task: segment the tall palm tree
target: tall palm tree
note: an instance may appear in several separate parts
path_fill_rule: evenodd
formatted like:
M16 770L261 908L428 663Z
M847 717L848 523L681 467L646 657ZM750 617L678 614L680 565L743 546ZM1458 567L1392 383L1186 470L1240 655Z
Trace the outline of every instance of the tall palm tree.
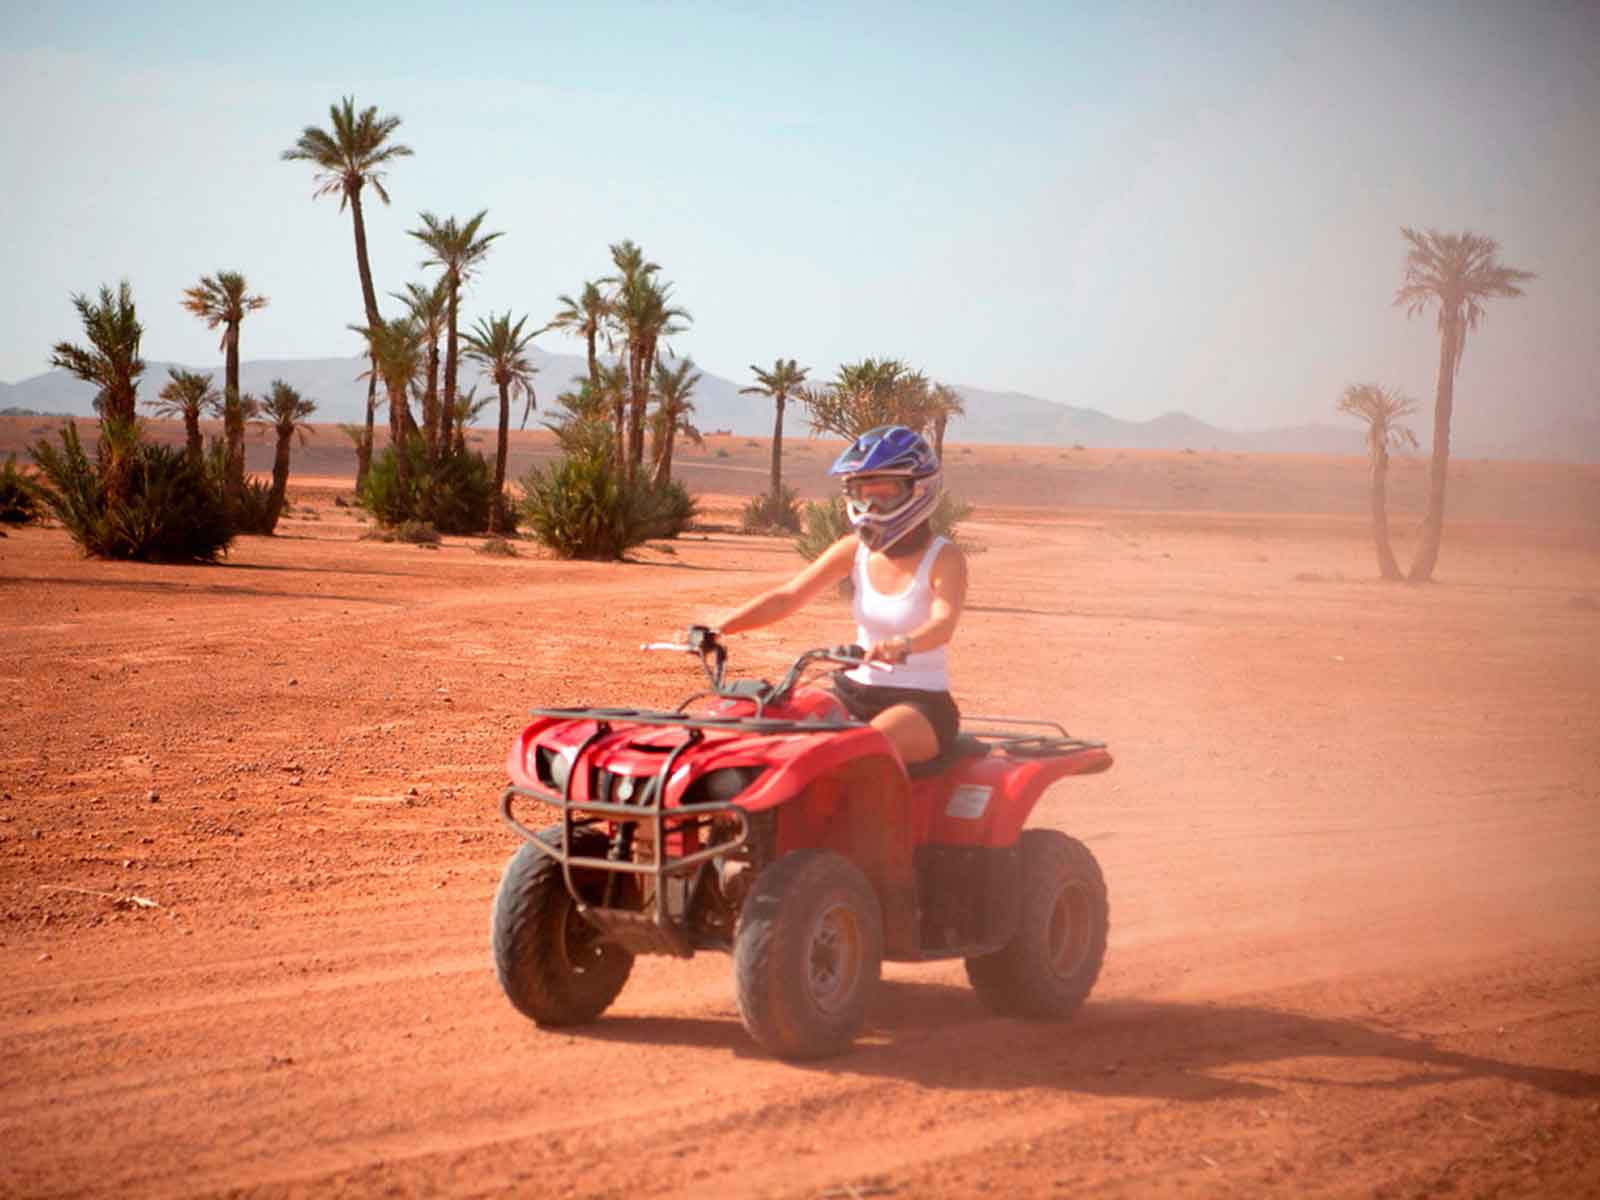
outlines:
M611 313L610 302L597 281L586 281L579 298L575 299L566 293L557 297L562 306L546 328L561 329L585 339L589 384L596 389L600 388L600 370L597 355L597 340L603 333Z
M203 460L203 441L199 423L203 416L215 416L220 408L221 398L212 385L212 375L205 373L193 372L172 366L169 370L169 380L161 389L158 400L150 403L151 410L159 417L183 420L186 434L186 452L190 460L198 464Z
M1370 495L1375 544L1382 578L1389 580L1401 580L1403 576L1393 553L1389 539L1386 508L1386 480L1389 449L1417 448L1418 440L1414 432L1399 421L1417 411L1417 402L1398 391L1392 391L1374 383L1347 386L1336 404L1338 411L1357 417L1367 424L1366 439L1370 463Z
M449 424L455 416L458 366L458 318L460 290L486 255L492 242L503 235L499 232L480 235L480 228L488 210L482 210L461 226L453 216L442 221L427 210L420 214L422 228L407 232L429 249L431 255L421 265L441 267L448 284L448 300L444 389L440 438L443 445L451 445Z
M638 272L623 288L614 304L615 320L622 331L627 347L626 358L629 382L626 472L629 479L637 477L643 460L644 420L659 345L663 339L684 330L691 319L688 311L670 302L671 284L656 282L652 272Z
M805 383L810 368L799 368L795 359L785 360L780 358L775 360L773 367L769 372L752 364L750 368L758 381L758 385L740 388L740 394L769 396L775 407L774 433L772 438L770 495L776 504L781 494L781 460L784 416L787 400L798 395Z
M297 433L302 446L309 431L306 422L317 406L315 401L301 396L296 389L280 379L273 381L267 399L258 406L258 414L275 432L276 438L267 530L272 532L283 510L290 466L291 444Z
M394 456L396 481L403 484L409 476L409 462L405 450L405 439L414 425L409 415L408 394L421 370L423 355L423 338L411 318L394 318L386 321L382 319L373 327L350 326L366 339L370 358L382 379L389 399L390 415L390 444Z
M674 368L658 361L654 369L654 389L656 397L656 408L653 420L655 470L654 481L658 486L671 481L673 451L675 436L680 431L697 440L700 435L687 420L694 407L690 397L702 376L696 369L691 358L683 357Z
M94 405L101 417L102 482L108 497L116 501L126 497L128 474L127 450L134 440L138 381L146 366L139 353L143 332L127 280L121 280L115 296L107 285L100 286L97 304L81 293L71 297L89 344L87 348L64 341L54 345L50 363L97 387Z
M1441 543L1453 406L1453 387L1469 332L1477 328L1488 299L1520 297L1524 293L1519 285L1536 277L1533 273L1501 265L1496 240L1471 233L1447 234L1432 230L1423 233L1405 226L1401 233L1409 244L1403 282L1393 302L1412 316L1437 305L1440 346L1428 495L1421 539L1408 575L1412 583L1431 580Z
M934 437L934 448L937 460L942 464L944 438L947 425L951 418L965 415L963 395L955 388L944 384L935 384L929 389L927 397Z
M369 261L361 193L368 184L384 204L389 204L389 196L383 185L385 167L395 159L413 154L409 147L388 142L401 120L398 116L379 117L375 106L356 111L353 97L346 97L339 103L330 105L330 130L306 125L295 145L281 154L283 161L307 161L317 167L315 196L339 194L341 212L348 205L352 214L356 256L367 326L374 328L380 319ZM369 371L365 447L358 443L358 491L370 462L377 370Z
M509 311L502 315L479 320L471 331L464 336L467 357L481 363L497 387L499 402L498 436L493 488L494 504L490 515L493 532L504 532L505 503L503 494L508 448L509 403L512 394L522 394L526 403L523 424L536 405L533 377L538 371L526 357L536 331L523 332L526 316L512 325Z
M407 306L408 313L422 335L426 351L426 381L422 396L423 424L428 462L436 462L439 456L441 413L438 389L440 361L439 339L444 334L448 318L449 295L448 278L442 275L433 287L417 283L408 283L403 293L390 293Z
M244 414L239 391L239 353L240 327L245 316L266 306L268 298L248 294L245 277L237 272L219 271L215 276L203 276L198 284L184 291L181 303L184 308L207 323L208 328L223 330L220 347L225 353L223 404L225 448L224 501L230 512L237 508L243 487L244 461Z

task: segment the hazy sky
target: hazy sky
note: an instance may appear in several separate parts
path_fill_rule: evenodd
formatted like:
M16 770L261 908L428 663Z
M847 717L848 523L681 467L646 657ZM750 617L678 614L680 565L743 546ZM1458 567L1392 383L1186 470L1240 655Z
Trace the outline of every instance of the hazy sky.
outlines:
M421 277L418 210L463 217L487 207L487 228L505 231L464 303L468 317L508 307L543 323L563 293L609 270L608 242L638 240L696 319L673 348L723 376L793 355L820 377L863 355L900 357L945 382L1021 391L1141 420L1176 408L1235 429L1327 420L1343 385L1368 379L1402 387L1431 404L1437 345L1431 317L1409 320L1390 304L1401 275L1401 224L1494 235L1507 263L1539 273L1524 300L1496 303L1468 348L1458 392L1458 429L1477 434L1600 409L1600 3L999 5L615 4L384 4L0 3L0 215L8 287L0 294L0 381L47 371L51 343L79 334L69 295L128 277L145 323L145 357L215 364L216 338L177 305L181 289L216 269L239 269L272 304L246 321L246 358L354 355L361 310L348 215L312 193L312 169L278 157L343 94L404 118L398 138L417 152L389 172L390 207L368 203L369 238L380 296ZM577 345L550 333L539 344L571 353Z

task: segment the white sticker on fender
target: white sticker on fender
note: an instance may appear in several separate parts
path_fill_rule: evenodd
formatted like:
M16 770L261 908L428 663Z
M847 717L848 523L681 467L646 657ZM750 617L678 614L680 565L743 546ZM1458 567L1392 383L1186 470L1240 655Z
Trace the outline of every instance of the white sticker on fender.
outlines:
M953 792L946 808L946 815L953 818L964 819L978 819L985 813L993 788L977 785L963 785L957 787Z

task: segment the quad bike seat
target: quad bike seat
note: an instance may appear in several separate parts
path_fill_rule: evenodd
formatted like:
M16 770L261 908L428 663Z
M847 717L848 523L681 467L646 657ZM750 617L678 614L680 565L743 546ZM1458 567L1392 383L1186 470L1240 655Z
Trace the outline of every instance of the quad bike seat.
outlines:
M990 751L989 745L978 737L967 734L959 734L946 752L934 758L911 764L907 767L907 776L913 780L925 778L942 773L956 762L968 758L986 757Z

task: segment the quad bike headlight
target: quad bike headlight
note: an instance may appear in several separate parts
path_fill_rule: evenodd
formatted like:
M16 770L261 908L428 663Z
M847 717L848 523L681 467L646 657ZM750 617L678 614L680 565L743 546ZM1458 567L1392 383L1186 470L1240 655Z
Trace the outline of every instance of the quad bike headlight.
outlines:
M571 768L571 761L565 754L544 746L538 746L535 750L535 777L555 792L564 795Z

